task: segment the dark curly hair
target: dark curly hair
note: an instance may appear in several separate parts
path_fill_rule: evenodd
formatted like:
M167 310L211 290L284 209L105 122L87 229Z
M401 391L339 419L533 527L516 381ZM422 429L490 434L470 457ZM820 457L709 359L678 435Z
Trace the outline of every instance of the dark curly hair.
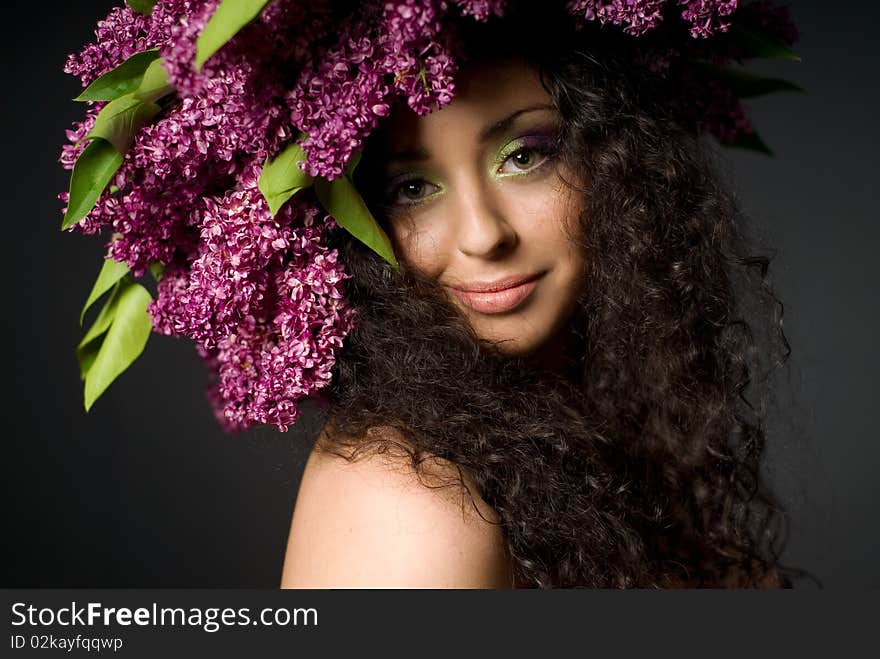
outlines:
M329 432L326 449L350 459L403 446L392 436L398 433L417 473L428 456L443 457L465 474L500 517L519 587L637 587L782 585L777 564L782 514L759 474L765 436L760 406L749 399L763 371L782 364L791 353L782 326L782 309L767 275L772 256L755 254L732 195L720 184L711 148L698 135L664 85L636 62L628 38L594 27L575 32L543 2L540 15L507 16L502 33L488 26L462 29L468 57L517 55L536 67L563 120L558 157L583 178L567 182L585 195L581 243L588 256L588 284L570 328L567 374L544 370L527 356L510 356L478 337L438 284L403 263L399 273L343 230L331 237L353 275L347 291L359 317L341 352L322 407ZM369 146L356 182L370 200ZM762 345L760 328L765 328L770 343Z

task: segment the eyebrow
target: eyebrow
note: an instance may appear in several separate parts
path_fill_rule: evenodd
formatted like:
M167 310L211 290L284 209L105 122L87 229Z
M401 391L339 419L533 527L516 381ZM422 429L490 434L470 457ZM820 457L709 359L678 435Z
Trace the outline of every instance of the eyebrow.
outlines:
M551 110L554 106L543 104L518 110L507 117L484 129L479 136L479 141L484 144L506 130L512 125L514 121L522 115L533 112L543 110Z
M541 104L521 109L483 129L478 137L479 142L483 144L491 140L508 129L519 117L525 114L538 111L554 109L554 106L547 104ZM417 162L426 160L430 157L428 153L422 149L407 149L392 154L386 161L387 163L398 162Z

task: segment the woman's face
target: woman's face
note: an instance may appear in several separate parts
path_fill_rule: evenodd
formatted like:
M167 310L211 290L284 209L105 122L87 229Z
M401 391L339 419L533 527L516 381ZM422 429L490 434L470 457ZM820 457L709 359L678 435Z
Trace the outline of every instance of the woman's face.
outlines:
M455 100L443 109L421 117L403 108L391 117L385 145L383 198L389 233L399 259L441 283L481 338L502 342L500 348L510 354L528 354L540 349L553 351L570 320L585 280L583 251L573 239L581 209L577 196L564 185L560 174L570 177L551 155L560 120L535 71L516 59L472 63L458 72Z

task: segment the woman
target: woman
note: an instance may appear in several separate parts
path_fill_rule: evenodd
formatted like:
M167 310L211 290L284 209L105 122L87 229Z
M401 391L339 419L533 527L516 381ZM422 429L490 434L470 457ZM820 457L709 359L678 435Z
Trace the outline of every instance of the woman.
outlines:
M750 269L765 269L767 260L749 257L738 242L741 218L713 174L702 145L676 122L658 90L595 38L587 49L544 14L471 36L471 61L458 73L456 98L443 110L420 117L401 107L371 141L357 182L390 234L405 277L390 279L380 261L343 234L343 254L355 276L348 289L361 317L339 358L325 427L305 470L294 513L282 586L560 587L585 586L776 586L781 584L760 537L775 509L756 480L763 432L738 409L737 396L749 381L750 326L739 316L732 280Z
M80 76L91 106L61 158L73 171L64 225L89 233L111 228L108 258L85 308L109 290L109 299L78 349L88 408L141 351L150 331L191 338L215 375L210 397L223 427L234 432L262 422L285 430L298 419L303 398L320 401L325 425L308 460L293 515L282 586L579 587L778 586L776 510L759 473L764 432L748 388L776 347L759 345L764 322L787 358L787 344L766 275L769 259L753 254L734 202L720 183L701 131L760 148L733 91L753 79L719 68L720 63L755 55L756 45L771 43L776 54L795 38L785 17L764 3L738 9L736 1L518 2L511 0L392 0L370 3L158 0L116 10L99 26L98 41L70 58L66 70ZM134 280L149 270L158 276L156 298ZM755 41L755 34L777 34L782 42Z

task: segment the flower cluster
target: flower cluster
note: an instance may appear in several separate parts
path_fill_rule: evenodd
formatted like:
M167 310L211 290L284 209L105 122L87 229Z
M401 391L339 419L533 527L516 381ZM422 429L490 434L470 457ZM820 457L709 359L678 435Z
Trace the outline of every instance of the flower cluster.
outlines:
M344 298L345 271L326 239L337 226L311 193L299 193L273 217L256 184L263 164L300 135L306 158L301 165L307 173L331 180L342 175L349 162L399 98L420 115L450 103L455 93L456 52L451 22L462 16L481 21L504 15L508 0L378 0L359 4L357 11L327 0L275 0L198 69L194 63L197 40L221 0L158 0L148 16L120 6L98 24L95 42L68 58L65 69L85 86L138 52L156 48L174 91L152 124L138 130L114 178L92 209L74 228L85 233L111 232L110 257L125 262L138 278L154 263L166 267L150 311L155 332L191 338L213 373L210 395L219 419L227 430L242 430L258 422L286 429L299 415L298 401L328 384L337 351L355 319ZM659 26L665 8L676 5L696 42L725 31L738 0L571 0L567 9L581 20L611 24L636 37ZM735 131L750 129L729 90L720 89L703 107L716 118L706 124L725 139L732 139L731 127L715 116L736 115ZM62 166L71 170L104 102L89 102L84 120L73 125L61 155ZM778 27L785 19L768 5L764 14Z
M568 5L570 11L589 20L597 20L602 24L609 23L621 26L626 33L637 36L656 28L662 20L664 6L669 3L665 0L571 0ZM738 0L677 0L677 4L681 6L681 16L691 24L690 31L693 37L705 38L728 29L729 25L726 19L737 9Z
M290 118L308 137L301 143L307 155L306 169L312 176L338 177L353 153L361 148L364 140L375 128L381 118L389 115L391 98L400 95L416 113L424 114L451 101L454 92L453 77L456 68L448 44L450 31L442 29L448 12L445 0L400 0L386 3L375 11L351 16L344 25L343 34L352 35L325 49L319 49L306 66L297 86L289 93ZM491 12L490 3L485 2L460 2L461 10L485 19Z
M335 251L326 248L326 234L335 226L332 219L322 217L315 205L289 204L272 218L256 186L258 168L252 167L243 176L243 189L229 191L223 197L206 199L200 219L201 235L196 257L186 266L175 265L167 270L158 285L158 294L150 309L156 332L191 337L217 375L211 398L222 426L233 431L255 423L273 423L283 430L298 418L297 400L312 395L329 382L334 357L353 321L353 311L345 306L343 285L346 275Z
M673 63L680 72L676 83L681 90L680 97L689 99L685 106L687 117L698 130L712 133L722 145L741 143L755 138L755 132L746 107L731 87L724 80L712 77L711 70L687 65L692 62L705 62L724 69L733 62L741 64L754 56L754 52L745 47L743 43L723 33L710 42L702 39L695 39L680 48L666 52L667 67ZM775 6L767 0L760 0L741 6L737 12L738 25L747 31L774 36L776 42L790 47L797 41L799 36L788 8L784 6Z
M80 78L84 87L101 75L113 69L133 54L151 48L157 41L148 37L151 27L150 18L131 10L128 6L113 8L107 17L98 23L95 31L96 41L88 45L80 52L69 55L63 71Z
M666 0L572 0L569 4L569 11L577 15L583 16L588 20L597 20L602 24L611 23L622 27L626 33L638 36L658 26L662 18L661 11Z
M462 15L467 16L473 16L475 19L483 21L487 19L491 16L503 16L507 0L454 0L459 7Z
M685 5L682 15L691 25L690 31L693 37L706 38L717 32L724 32L730 27L726 19L736 10L739 0L680 0L680 4Z

